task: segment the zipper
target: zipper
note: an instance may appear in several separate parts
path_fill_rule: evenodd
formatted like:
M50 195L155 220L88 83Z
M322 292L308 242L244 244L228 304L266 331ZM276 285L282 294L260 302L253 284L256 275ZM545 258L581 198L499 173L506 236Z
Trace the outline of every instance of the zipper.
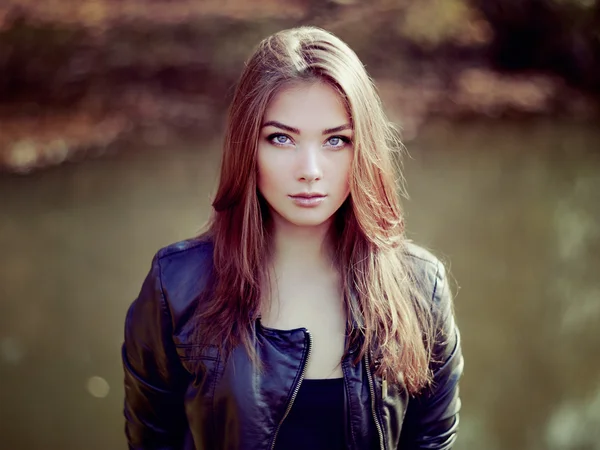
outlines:
M271 450L275 449L275 444L278 433L281 427L283 422L288 415L292 407L296 397L298 393L302 382L305 376L306 368L308 360L309 360L312 348L312 339L309 331L305 329L306 336L308 337L307 346L308 349L306 358L303 363L302 371L297 385L293 393L290 401L282 419L281 420L278 425L274 435L271 447L270 446Z
M371 397L371 406L372 412L376 427L379 437L381 450L385 450L385 446L383 433L382 428L376 413L375 396L375 392L373 380L370 365L369 350L365 354L366 373L368 380Z

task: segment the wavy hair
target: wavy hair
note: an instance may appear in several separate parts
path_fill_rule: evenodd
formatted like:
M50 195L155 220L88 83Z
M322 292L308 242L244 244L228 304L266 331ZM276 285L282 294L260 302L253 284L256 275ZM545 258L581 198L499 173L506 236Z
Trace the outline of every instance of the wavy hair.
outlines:
M374 84L356 54L341 40L327 31L314 27L300 27L279 32L263 40L246 63L229 109L218 187L213 203L213 213L200 237L212 240L214 247L214 283L208 301L196 312L203 325L198 328L204 343L208 338L228 352L241 343L254 363L260 365L254 343L255 320L259 318L262 280L268 277L268 262L272 253L272 222L268 206L257 189L257 148L262 120L269 102L280 89L298 82L323 81L334 87L343 99L354 129L354 153L350 177L350 195L336 213L328 234L337 270L341 273L349 336L347 347L358 345L359 350L356 362L368 351L379 356L375 367L377 375L400 374L408 391L415 394L432 381L429 366L434 336L430 308L410 267L405 250L406 242L403 215L400 200L403 182L399 157L403 149L396 129L387 119Z

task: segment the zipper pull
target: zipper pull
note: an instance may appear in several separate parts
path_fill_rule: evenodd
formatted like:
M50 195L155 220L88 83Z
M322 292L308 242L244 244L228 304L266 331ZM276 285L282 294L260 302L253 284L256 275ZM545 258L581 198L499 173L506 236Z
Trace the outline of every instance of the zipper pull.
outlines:
M386 398L388 393L387 378L386 374L384 374L382 378L382 398L384 399Z

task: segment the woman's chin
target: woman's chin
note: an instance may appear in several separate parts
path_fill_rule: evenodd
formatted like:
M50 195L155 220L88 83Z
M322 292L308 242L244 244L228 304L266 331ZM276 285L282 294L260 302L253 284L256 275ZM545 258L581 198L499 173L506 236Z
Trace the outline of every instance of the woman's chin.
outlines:
M326 215L315 211L315 213L302 212L299 214L292 214L280 215L279 219L283 220L283 221L289 225L300 227L317 227L323 225L328 222L331 216Z

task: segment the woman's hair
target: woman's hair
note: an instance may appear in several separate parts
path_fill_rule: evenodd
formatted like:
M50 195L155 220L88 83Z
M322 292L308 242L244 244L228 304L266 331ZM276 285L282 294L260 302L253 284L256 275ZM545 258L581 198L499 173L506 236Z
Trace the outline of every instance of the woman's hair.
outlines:
M400 203L401 176L399 156L402 146L394 127L387 119L374 85L357 56L344 42L330 33L316 27L300 27L279 32L263 40L247 62L236 89L229 113L218 189L213 203L214 211L201 237L210 238L214 245L214 284L208 300L196 313L202 325L198 329L204 343L208 339L227 351L240 344L244 346L254 363L259 365L253 334L255 321L260 314L263 281L268 278L268 266L272 252L272 220L267 203L257 189L257 149L261 125L267 106L279 90L295 83L321 81L333 86L343 99L354 130L354 154L350 177L350 195L336 213L329 232L333 260L342 277L344 298L348 319L348 347L359 345L356 361L370 350L378 357L377 373L401 375L409 392L416 393L431 381L430 364L433 330L430 307L411 270L406 254L403 215Z

